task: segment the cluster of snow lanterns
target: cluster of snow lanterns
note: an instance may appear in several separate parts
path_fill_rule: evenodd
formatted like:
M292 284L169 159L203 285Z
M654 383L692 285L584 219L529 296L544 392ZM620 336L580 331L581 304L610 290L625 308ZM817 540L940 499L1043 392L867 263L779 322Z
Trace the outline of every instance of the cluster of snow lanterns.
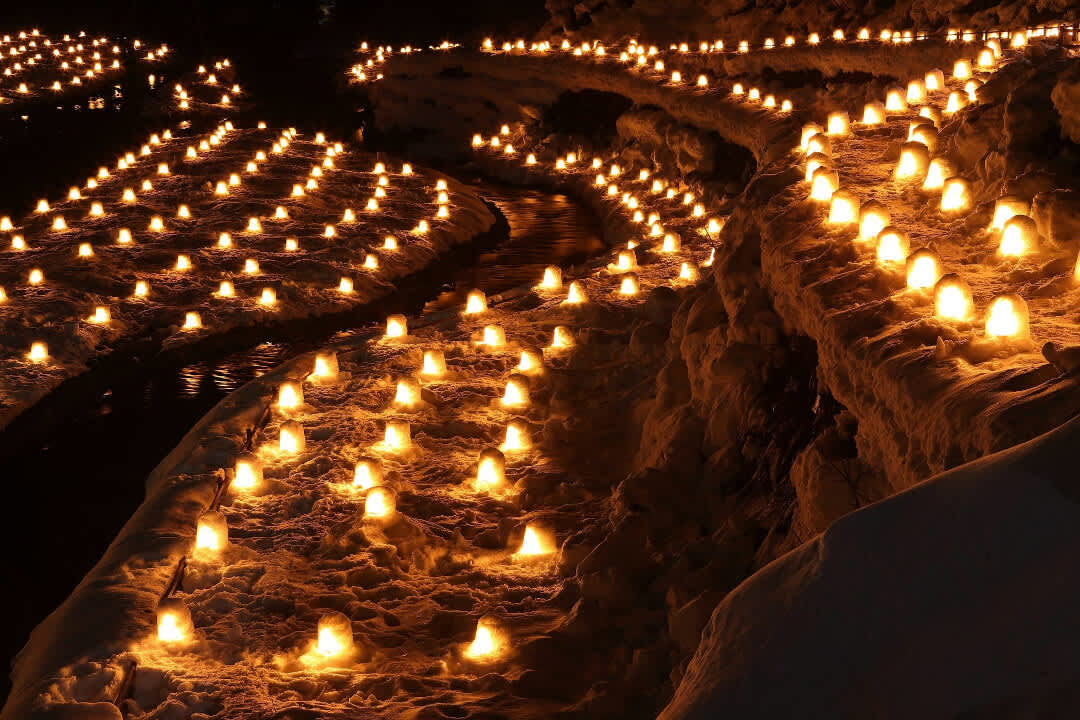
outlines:
M121 69L121 47L104 37L87 40L85 32L79 33L77 39L66 33L61 40L54 40L36 30L19 32L17 44L10 35L5 35L0 43L0 59L6 59L10 64L3 67L1 78L16 78L24 73L58 71L58 75L46 75L32 84L24 81L13 82L15 94L25 97L38 89L60 92L67 86L82 86L84 78L88 82L104 78L110 73ZM163 56L168 50L167 46L162 46L155 57ZM137 40L133 48L138 49Z
M671 255L682 252L682 242L679 235L665 229L660 211L645 213L644 203L654 203L662 210L668 207L663 201L673 201L690 211L690 217L694 219L705 218L706 210L703 204L695 201L695 193L679 189L677 183L653 176L649 169L639 169L635 178L623 182L643 184L644 188L644 200L634 192L619 188L617 181L627 173L616 163L607 164L601 157L593 157L590 163L578 153L571 152L556 159L554 169L559 172L569 172L576 166L587 172L596 172L592 185L613 201L617 201L632 223L643 225L643 239L658 242L653 248L654 252ZM623 273L615 292L616 296L635 297L640 291L639 279L635 273L637 264L632 252L639 242L631 239L627 244L627 250L618 253L616 262L609 266L609 270ZM696 282L699 276L698 265L688 261L682 261L671 282L681 284ZM486 142L482 134L472 136L471 145L476 149L499 146L500 138L511 133L510 126L505 124ZM563 284L561 274L555 267L547 270L537 289L543 291L561 290ZM714 238L722 229L724 223L718 217L706 218L696 234ZM572 304L585 303L587 299L580 282L574 281L569 285L565 302ZM526 160L525 165L537 165L536 155L531 154L532 161ZM702 265L709 266L714 250L710 249L709 259Z
M123 154L117 164L119 171L134 167L138 161L152 155L156 146L161 146L174 138L170 130L154 133L141 149ZM321 164L312 167L306 190L318 188L316 178L335 166L332 158L344 151L341 143L327 143L324 133L317 133L315 140L316 144L326 145L326 155ZM187 149L186 160L198 160L201 152L207 151L220 144L235 127L227 120L212 133ZM440 179L436 186L437 217L447 217L449 198L446 181ZM255 301L264 308L275 308L278 303L277 289L263 286ZM181 331L193 332L203 328L202 319L197 311L187 311L180 326ZM230 173L227 180L218 181L214 187L214 194L225 194L242 183L241 173ZM281 153L297 135L295 128L289 128L269 147L269 153ZM389 183L384 163L377 163L376 168L377 179L376 196L385 197ZM222 280L213 297L230 300L238 295L236 287L231 280ZM97 308L85 321L92 324L107 325L112 319L107 309ZM151 233L162 233L169 230L163 216L157 215L150 218L147 229ZM181 253L172 268L175 273L193 270L191 256ZM136 244L130 228L120 228L115 239L118 245L130 246ZM51 221L53 232L66 233L71 227L63 215L56 214ZM87 181L86 188L92 190L111 175L108 168L101 167L96 176ZM108 213L103 202L93 201L87 215L90 219L104 217ZM257 172L259 163L267 160L268 152L259 150L247 165L247 172ZM148 280L137 280L133 298L149 297L150 286ZM78 243L76 256L88 259L96 257L91 243ZM221 232L216 247L223 249L234 248L233 233ZM257 259L250 258L245 261L243 272L248 275L260 275ZM385 236L381 250L388 252L396 251L399 246L397 237ZM379 265L377 255L368 252L362 266L368 270L376 270ZM193 214L188 204L180 203L176 215L181 220L191 219ZM262 232L262 223L258 217L251 217L247 225L247 232ZM123 189L120 202L131 203L138 199L131 187ZM40 199L34 211L41 214L50 212L53 208L47 199ZM25 250L28 245L21 234L12 237L12 249ZM352 293L352 278L341 278L338 290L345 294ZM69 201L83 200L84 195L80 188L72 187L68 194ZM285 242L286 252L299 250L298 239L290 237ZM158 163L156 174L161 177L172 173L168 163ZM30 276L30 285L38 285L44 281L39 269ZM273 219L288 219L288 211L279 205ZM9 217L0 220L0 229L13 230L14 226ZM401 167L401 175L408 176L413 174L412 166L407 163ZM154 190L151 181L147 179L142 182L142 191L147 192ZM426 220L421 220L418 231L426 231L428 227ZM345 218L347 222L352 210L347 210ZM260 129L265 129L266 123L259 122ZM5 293L0 302L8 300Z
M861 203L853 192L840 186L838 173L832 166L832 141L849 135L851 130L846 113L834 112L828 116L825 128L812 122L804 125L800 139L812 201L830 204L826 222L840 227L857 224L857 240L875 243L877 260L884 265L904 264L909 289L934 292L936 314L942 319L969 322L973 316L972 291L956 274L944 274L939 257L927 248L912 251L907 233L891 224L888 208L872 199ZM940 192L939 209L945 215L971 210L972 194L968 180L956 175L946 158L932 156L937 148L937 126L943 114L929 103L931 95L949 92L943 71L933 69L922 78L910 81L905 91L899 88L889 89L884 103L870 102L863 108L862 125L873 126L884 123L889 113L907 113L910 104L921 104L915 119L909 123L906 142L901 144L894 175L897 183L918 185L923 192ZM1004 196L997 201L989 232L997 236L1002 257L1020 257L1034 250L1039 236L1026 201ZM985 321L986 336L1005 339L1028 337L1027 305L1018 295L1010 294L992 299ZM958 110L969 102L976 102L975 91L980 83L973 76L971 60L958 60L953 68L953 82L964 83L964 99L955 91L949 94L946 115ZM1000 56L1000 47L991 39L986 49ZM993 67L993 63L978 62L980 68Z

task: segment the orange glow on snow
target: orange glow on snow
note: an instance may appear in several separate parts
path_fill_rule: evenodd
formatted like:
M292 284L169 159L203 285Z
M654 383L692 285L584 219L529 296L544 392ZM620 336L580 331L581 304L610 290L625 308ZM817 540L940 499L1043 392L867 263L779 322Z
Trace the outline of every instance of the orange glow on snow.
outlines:
M387 318L386 329L386 337L391 338L398 338L407 336L407 321L404 315L392 315Z
M279 434L279 451L288 454L293 454L301 452L306 448L306 442L303 427L299 422L293 421L289 421L282 424Z
M511 376L506 385L501 401L502 405L515 408L527 406L529 400L529 393L527 385L524 378L516 378Z
M279 388L277 404L279 410L284 411L292 411L302 406L304 402L303 391L299 383L289 381L282 383Z
M479 454L475 484L477 491L484 492L495 490L505 485L505 460L502 452L493 448L487 448Z
M879 262L886 263L904 262L909 254L909 241L906 235L901 231L891 226L884 229L878 237L877 255Z
M420 402L420 386L416 381L408 378L403 378L398 380L394 398L394 404L403 408L413 408Z
M263 472L261 464L253 455L245 454L237 458L235 466L234 477L232 484L232 488L238 490L251 490L258 486L263 480Z
M382 483L383 476L381 464L377 459L371 458L363 458L355 464L352 485L354 489L367 490Z
M411 429L409 423L405 421L387 421L384 432L384 446L389 449L398 451L406 449L411 446Z
M907 284L910 289L922 289L934 287L940 278L941 274L939 259L932 252L925 250L919 250L908 257L907 268Z
M539 288L547 290L556 290L562 288L562 274L561 269L555 266L548 266L545 270Z
M374 486L369 489L366 494L364 510L364 516L368 518L382 519L392 516L396 510L396 502L393 493L389 489L382 486Z
M988 336L1008 339L1026 336L1028 328L1028 310L1025 302L1018 295L1006 295L997 297L993 300L987 313L985 329Z
M937 316L944 319L964 321L970 317L973 306L970 288L955 275L948 275L941 278L938 283L935 290L935 303Z
M505 433L504 441L499 448L502 452L515 451L528 449L531 445L527 428L521 421L513 420L508 423Z
M550 554L555 551L555 546L550 534L538 528L531 523L526 525L521 546L515 554L519 556L532 557Z
M446 365L443 352L439 350L428 350L424 352L421 374L430 377L442 377L446 372Z
M486 295L480 290L473 290L468 293L464 312L467 314L476 314L481 313L487 310L487 304Z

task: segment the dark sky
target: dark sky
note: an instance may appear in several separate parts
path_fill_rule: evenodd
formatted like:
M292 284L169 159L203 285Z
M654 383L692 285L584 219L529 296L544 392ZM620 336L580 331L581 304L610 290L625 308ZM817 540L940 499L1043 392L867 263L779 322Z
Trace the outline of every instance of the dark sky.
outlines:
M62 33L77 29L106 33L121 31L209 52L227 45L265 44L270 41L292 47L313 43L324 45L328 36L368 40L375 43L434 43L445 39L478 40L488 33L526 34L539 28L547 16L542 0L386 0L379 2L360 0L185 0L177 4L166 0L97 0L93 2L70 0L37 0L25 3L9 3L0 13L0 22L6 30L37 25L45 32Z

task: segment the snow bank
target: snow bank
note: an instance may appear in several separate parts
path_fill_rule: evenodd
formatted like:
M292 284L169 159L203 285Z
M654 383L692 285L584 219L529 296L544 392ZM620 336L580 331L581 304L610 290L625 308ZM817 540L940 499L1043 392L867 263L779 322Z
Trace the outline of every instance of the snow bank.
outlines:
M951 717L968 713L984 716L1067 716L1076 713L1079 701L1072 687L1080 670L1080 630L1072 600L1080 589L1080 577L1071 559L1080 549L1080 508L1071 458L1080 434L1080 419L1074 419L1044 436L932 478L908 491L840 519L822 535L759 571L727 596L714 612L677 694L659 718L666 720L708 719L723 714L765 718L808 717Z

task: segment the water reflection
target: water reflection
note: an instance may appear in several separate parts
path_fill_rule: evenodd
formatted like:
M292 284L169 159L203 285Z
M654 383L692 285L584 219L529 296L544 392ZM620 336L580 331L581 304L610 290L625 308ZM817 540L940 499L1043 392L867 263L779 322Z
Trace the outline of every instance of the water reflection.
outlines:
M426 305L426 310L437 310L461 304L470 289L480 288L490 295L519 285L536 283L548 264L564 265L579 262L602 250L604 246L595 218L586 209L560 194L549 194L534 190L507 189L495 186L481 185L474 188L497 206L508 220L511 230L509 239L490 252L483 254L471 265L454 269L447 281L448 289Z

